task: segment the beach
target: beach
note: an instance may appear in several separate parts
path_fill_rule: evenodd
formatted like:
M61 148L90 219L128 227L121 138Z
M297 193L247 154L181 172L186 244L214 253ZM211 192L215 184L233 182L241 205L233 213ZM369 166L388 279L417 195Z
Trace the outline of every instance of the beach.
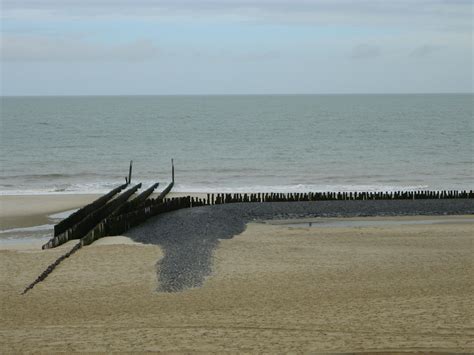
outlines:
M237 236L218 240L211 251L210 270L199 287L184 288L178 292L160 292L161 272L168 245L142 244L126 237L108 237L82 249L64 262L46 279L25 295L19 295L51 262L71 248L71 242L54 249L43 251L36 248L0 249L0 267L3 271L0 280L1 304L0 347L3 352L99 351L240 352L398 352L409 351L470 352L474 350L472 325L473 315L473 215L451 216L408 216L354 217L350 221L393 221L384 225L309 227L308 219L283 221L249 222ZM73 208L71 200L59 209ZM346 223L347 218L325 218Z
M335 354L474 353L474 225L472 1L378 1L281 0L275 1L46 1L4 0L1 7L0 144L0 354L46 353L138 353Z
M6 195L0 196L0 228L3 229L18 227L27 227L36 225L47 222L47 216L51 214L69 210L79 208L91 202L101 195L95 194L47 194L43 195Z

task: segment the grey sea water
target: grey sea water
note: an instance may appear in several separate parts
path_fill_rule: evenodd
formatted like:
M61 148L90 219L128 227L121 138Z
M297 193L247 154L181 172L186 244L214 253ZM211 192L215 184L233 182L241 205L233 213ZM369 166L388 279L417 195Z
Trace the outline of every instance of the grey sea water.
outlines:
M433 95L303 95L251 96L133 96L111 97L1 97L1 167L0 190L1 194L34 193L69 193L102 192L124 181L130 159L134 161L134 179L149 184L154 181L170 181L170 157L175 159L177 183L175 190L188 192L215 191L321 191L424 189L473 189L473 112L474 96L470 94Z

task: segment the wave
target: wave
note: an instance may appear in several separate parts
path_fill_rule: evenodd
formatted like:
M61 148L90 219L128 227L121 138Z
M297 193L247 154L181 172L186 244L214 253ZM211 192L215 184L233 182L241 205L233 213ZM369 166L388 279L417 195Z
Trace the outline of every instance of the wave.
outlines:
M71 209L73 210L69 210L53 214L48 216L49 219L56 220L60 220L64 219L68 217L73 213L77 211L79 209Z
M10 179L59 179L63 178L72 177L76 175L70 174L50 173L48 174L32 174L12 175L2 175L0 178L5 180Z
M402 190L407 191L414 191L425 190L430 187L427 185L329 185L323 184L319 185L311 184L281 185L265 185L231 186L216 186L214 187L204 186L182 185L178 184L173 188L172 192L189 193L258 193L256 192L268 193L272 192L276 193L321 192L327 191L336 192L347 192L366 191L370 192L385 191L398 191Z
M36 174L30 174L8 175L1 175L0 178L2 180L14 180L12 179L21 180L43 180L60 179L79 178L94 177L111 178L110 174L103 174L91 172L78 172L73 174L58 173ZM9 184L10 185L14 184L11 181ZM119 176L114 176L117 178Z
M243 183L228 184L217 181L219 180L197 183L176 183L172 192L185 193L258 193L256 192L268 193L272 192L279 193L332 192L358 192L362 191L373 192L436 190L469 190L474 188L471 184L462 184L463 181L456 182L455 184L442 186L434 185L420 181L405 184L399 180L393 179L371 183L341 182L334 181L332 184L325 183L317 184L310 183L292 184L264 184L260 183L254 184ZM31 186L25 187L17 186L11 188L4 185L0 187L0 195L33 195L102 194L107 192L123 183L120 179L113 181L61 184L61 186L55 185L51 186L35 187ZM142 183L144 189L154 184L157 181L149 179L144 180L136 178L132 183ZM169 181L160 181L160 185L156 191L161 191L164 187L168 185ZM53 218L65 218L63 217L50 217Z

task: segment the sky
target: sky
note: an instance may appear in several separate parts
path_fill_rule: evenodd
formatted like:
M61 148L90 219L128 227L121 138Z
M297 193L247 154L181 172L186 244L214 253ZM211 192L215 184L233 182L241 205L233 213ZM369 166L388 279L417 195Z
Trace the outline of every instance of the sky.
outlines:
M473 92L473 0L179 0L1 0L1 59L1 95L122 95L267 94L430 93Z

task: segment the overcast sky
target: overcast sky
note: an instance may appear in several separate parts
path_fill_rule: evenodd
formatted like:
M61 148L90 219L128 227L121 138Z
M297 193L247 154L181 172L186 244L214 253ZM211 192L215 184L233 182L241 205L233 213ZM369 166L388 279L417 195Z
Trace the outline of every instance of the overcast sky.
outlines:
M1 91L2 95L104 95L127 94L201 94L356 93L473 92L473 42L472 38L473 0L173 0L161 1L133 0L2 0Z

